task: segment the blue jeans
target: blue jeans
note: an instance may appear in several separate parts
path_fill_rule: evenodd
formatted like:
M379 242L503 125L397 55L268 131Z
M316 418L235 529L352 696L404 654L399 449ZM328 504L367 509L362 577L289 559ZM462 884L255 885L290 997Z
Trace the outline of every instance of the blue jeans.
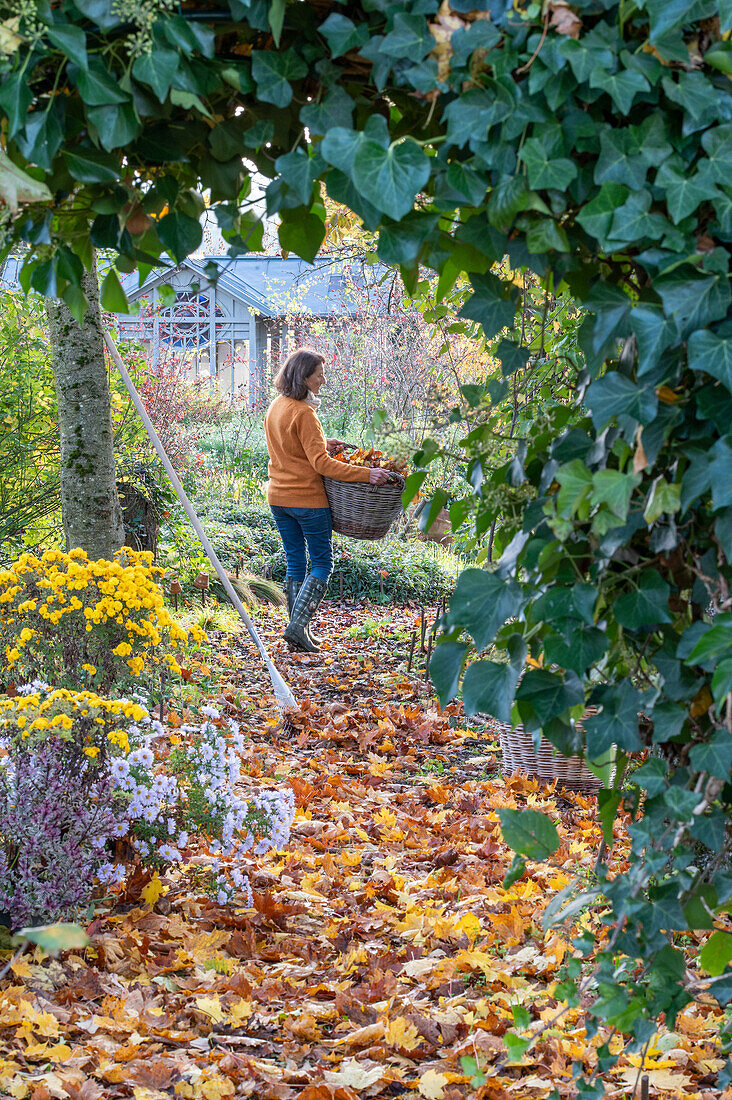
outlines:
M307 570L306 545L310 558L310 573L325 582L329 579L333 566L332 533L332 516L329 508L301 508L270 505L271 510L284 545L287 567L287 576L301 583L305 578Z

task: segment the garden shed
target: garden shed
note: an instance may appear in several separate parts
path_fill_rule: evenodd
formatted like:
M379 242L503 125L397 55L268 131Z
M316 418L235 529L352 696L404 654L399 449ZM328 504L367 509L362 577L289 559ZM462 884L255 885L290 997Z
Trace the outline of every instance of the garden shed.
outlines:
M265 399L272 364L276 364L285 350L299 341L296 316L323 317L352 313L361 306L369 281L377 279L377 273L339 258L319 257L312 266L301 259L267 255L246 255L232 260L217 255L188 258L174 268L155 269L140 287L135 272L122 281L129 301L138 304L138 312L117 316L117 338L141 340L154 368L164 361L182 362L189 380L208 380L222 395L247 397L253 404ZM168 285L176 291L173 303L159 290Z

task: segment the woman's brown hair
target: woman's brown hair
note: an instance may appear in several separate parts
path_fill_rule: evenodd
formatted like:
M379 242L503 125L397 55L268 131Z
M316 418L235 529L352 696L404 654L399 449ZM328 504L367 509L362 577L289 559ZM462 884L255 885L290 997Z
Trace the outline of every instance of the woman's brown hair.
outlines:
M280 368L274 379L274 386L282 395L299 400L304 400L309 392L304 380L311 376L324 361L324 356L310 348L300 348L290 354Z

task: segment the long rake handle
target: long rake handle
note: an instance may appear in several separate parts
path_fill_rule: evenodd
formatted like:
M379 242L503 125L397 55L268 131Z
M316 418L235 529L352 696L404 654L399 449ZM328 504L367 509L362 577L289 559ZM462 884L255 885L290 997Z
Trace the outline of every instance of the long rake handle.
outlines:
M249 634L261 655L270 677L277 702L281 709L298 706L294 694L274 665L257 631L247 613L211 543L205 533L198 517L173 467L132 380L109 333L105 331L104 336L105 343L152 443L163 465L177 495L211 563L229 598L245 625Z

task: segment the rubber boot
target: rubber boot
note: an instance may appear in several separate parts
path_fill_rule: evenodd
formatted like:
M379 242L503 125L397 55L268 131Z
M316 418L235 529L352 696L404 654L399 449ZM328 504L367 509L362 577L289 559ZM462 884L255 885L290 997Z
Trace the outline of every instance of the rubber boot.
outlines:
M309 574L305 579L296 599L289 623L284 633L285 640L292 646L307 652L319 652L318 648L307 634L307 627L313 615L324 597L328 582Z
M287 602L288 615L291 619L294 606L299 592L303 582L296 579L295 577L287 576L285 586ZM309 639L316 648L319 648L321 639L307 626L305 631Z

